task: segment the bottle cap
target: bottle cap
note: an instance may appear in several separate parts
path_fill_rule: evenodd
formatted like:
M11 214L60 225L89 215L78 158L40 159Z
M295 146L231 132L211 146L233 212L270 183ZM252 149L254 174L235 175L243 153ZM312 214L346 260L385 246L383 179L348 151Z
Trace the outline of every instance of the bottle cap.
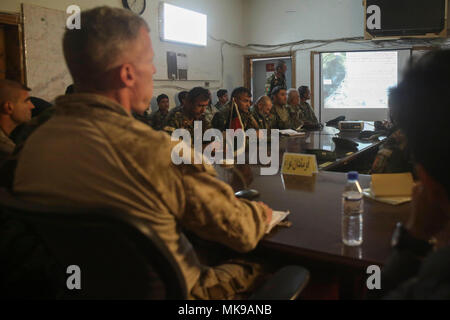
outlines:
M359 176L358 172L354 171L350 171L352 172L348 172L347 176L348 180L358 180L358 176Z

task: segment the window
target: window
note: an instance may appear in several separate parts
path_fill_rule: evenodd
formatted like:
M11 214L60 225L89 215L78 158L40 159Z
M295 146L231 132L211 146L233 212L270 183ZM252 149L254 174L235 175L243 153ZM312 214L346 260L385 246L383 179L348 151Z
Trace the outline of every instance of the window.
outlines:
M166 41L176 42L194 45L203 46L207 46L207 16L204 14L165 3L162 3L160 7L160 32L161 40Z

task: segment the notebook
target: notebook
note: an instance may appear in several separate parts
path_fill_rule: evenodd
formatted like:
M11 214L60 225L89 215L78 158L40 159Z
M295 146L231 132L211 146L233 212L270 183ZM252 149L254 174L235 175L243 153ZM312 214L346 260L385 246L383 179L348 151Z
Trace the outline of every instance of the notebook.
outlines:
M409 197L412 195L412 191L414 183L411 173L402 173L398 174L373 174L372 176L371 191L375 197Z
M270 233L272 229L286 218L290 213L290 211L273 211L272 214L272 218L270 223L267 227L266 232L266 234Z
M304 132L299 132L292 129L287 129L283 130L279 130L279 132L281 135L290 136L304 136L307 134Z

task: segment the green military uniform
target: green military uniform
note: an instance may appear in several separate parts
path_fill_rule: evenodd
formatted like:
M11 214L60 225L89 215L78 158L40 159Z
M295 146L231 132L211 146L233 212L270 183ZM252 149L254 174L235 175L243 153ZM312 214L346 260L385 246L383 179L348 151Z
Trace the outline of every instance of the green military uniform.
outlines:
M274 104L271 110L272 118L271 128L283 130L284 129L295 129L299 126L295 126L297 119L296 121L297 116L295 111L288 105L284 105L280 106Z
M230 101L220 112L216 113L212 121L212 127L221 130L219 131L224 131L230 127L231 102ZM248 129L260 129L257 122L250 111L246 113L240 111L241 120L244 127L243 130L245 131Z
M289 109L291 114L291 118L292 128L295 129L299 128L300 127L304 124L304 121L302 119L302 113L301 109L299 105L288 105L288 109Z
M313 125L317 125L320 123L319 122L311 106L306 102L300 102L299 109L299 114L300 120L301 120L306 124Z
M190 118L182 109L181 111L177 111L169 113L164 130L170 134L177 129L187 129L190 133L192 139L194 136L194 119ZM211 127L210 123L203 117L203 119L197 121L202 121L202 134Z
M224 104L221 104L219 100L215 105L215 108L219 111L221 111L227 104L228 103Z
M149 121L152 128L156 130L163 130L166 124L167 118L168 120L169 113L166 113L165 115L159 110L150 115Z
M145 124L149 126L152 126L151 120L150 116L145 113L143 114L139 114L135 112L132 112L132 116L137 120L140 121Z
M0 160L1 162L2 158L6 158L8 155L12 154L15 148L15 144L5 132L0 128Z
M274 115L272 114L267 115L260 113L257 107L255 106L254 105L251 109L251 111L252 115L258 124L259 129L264 129L269 130L271 129L271 125L274 120Z
M406 137L401 130L397 130L391 134L382 145L379 150L373 163L371 171L372 174L377 173L393 173L412 172L413 168L411 159L407 145L407 141Z
M283 88L286 89L287 89L287 85L285 75L282 74L280 77L278 77L275 72L273 75L269 77L266 81L265 89L266 95L270 96L271 93L274 88L278 86Z
M208 123L212 123L211 122L214 116L218 111L219 113L219 109L218 109L214 106L211 103L206 109L205 114L205 118Z

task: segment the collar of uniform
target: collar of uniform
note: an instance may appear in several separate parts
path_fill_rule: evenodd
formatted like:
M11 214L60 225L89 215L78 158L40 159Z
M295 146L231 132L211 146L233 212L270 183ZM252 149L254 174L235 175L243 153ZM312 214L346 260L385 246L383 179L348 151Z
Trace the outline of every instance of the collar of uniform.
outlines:
M1 126L0 127L0 138L5 138L9 139L9 137L5 132Z
M89 110L94 109L101 109L108 110L112 112L117 113L123 116L127 116L131 117L131 115L123 106L116 102L111 99L101 95L96 94L84 93L74 93L76 94L65 95L58 97L55 101L57 108L57 114L78 113L83 113Z
M273 108L271 108L277 110L279 109L283 109L287 107L287 105L281 105L273 104Z

